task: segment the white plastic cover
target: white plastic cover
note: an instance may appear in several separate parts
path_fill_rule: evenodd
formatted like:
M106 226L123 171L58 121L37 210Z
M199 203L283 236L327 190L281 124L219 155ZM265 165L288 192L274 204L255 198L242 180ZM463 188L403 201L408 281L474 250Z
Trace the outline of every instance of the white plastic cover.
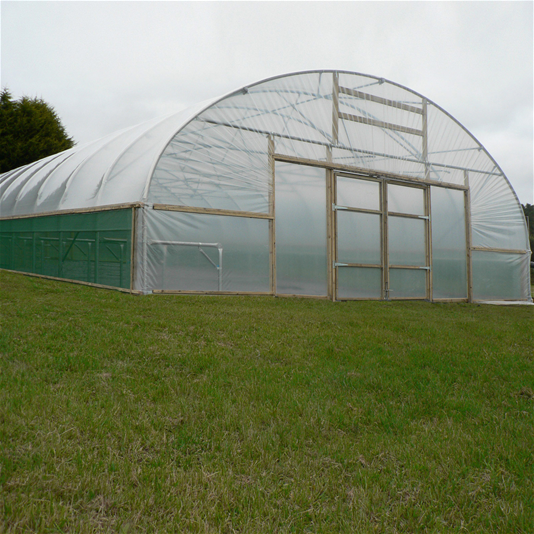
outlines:
M465 205L465 193L461 191L439 187L431 187L432 235L433 298L442 299L467 298L467 267Z
M244 87L225 96L161 119L154 120L0 175L0 217L34 214L60 210L93 207L130 202L142 202L267 213L273 197L271 151L277 154L352 166L370 173L390 173L408 178L429 179L444 183L470 185L473 246L516 251L515 259L525 257L529 246L525 220L518 200L503 172L479 142L444 110L418 93L383 79L355 73L335 71L313 71L275 77ZM476 255L481 266L495 262L498 269L503 258L484 252ZM393 276L418 283L422 275L404 270ZM521 298L530 298L528 269L521 283ZM147 257L139 256L138 263L146 266ZM477 286L477 294L492 293ZM478 267L472 272L491 272L486 267L481 271ZM149 249L138 246L138 255ZM144 238L153 239L148 228ZM334 110L339 118L333 125ZM226 287L235 287L227 278ZM162 284L154 279L154 287Z
M107 205L141 201L144 197L152 170L166 142L190 119L208 104L204 103L167 117L156 119L112 134L96 141L76 147L4 174L0 176L0 216L4 217L48 212L68 209L89 208Z
M326 210L326 174L325 169L277 162L276 167L276 256L277 293L291 294L327 296L327 233Z
M146 210L146 277L146 289L206 291L264 292L270 291L269 246L269 228L267 220L247 218L152 210ZM219 285L219 270L221 274L221 281Z
M473 300L522 300L529 294L529 270L530 254L512 254L496 252L473 251Z

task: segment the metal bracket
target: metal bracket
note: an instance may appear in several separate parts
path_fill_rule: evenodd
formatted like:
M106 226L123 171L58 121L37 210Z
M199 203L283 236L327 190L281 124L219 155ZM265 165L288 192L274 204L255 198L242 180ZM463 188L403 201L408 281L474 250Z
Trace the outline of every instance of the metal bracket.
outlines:
M332 209L333 211L340 210L347 210L348 208L343 206L339 206L333 203L332 205Z
M429 216L418 216L419 219L429 220Z
M334 268L337 267L349 266L348 265L347 263L339 263L334 261L333 264Z

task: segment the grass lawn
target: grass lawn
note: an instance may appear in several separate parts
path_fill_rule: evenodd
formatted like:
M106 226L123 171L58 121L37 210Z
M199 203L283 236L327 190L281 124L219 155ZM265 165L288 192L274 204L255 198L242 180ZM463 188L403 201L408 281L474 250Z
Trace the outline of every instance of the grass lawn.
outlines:
M534 308L415 302L343 302L255 297L135 296L0 272L1 334L0 353L0 532L199 532L203 533L338 532L534 532Z

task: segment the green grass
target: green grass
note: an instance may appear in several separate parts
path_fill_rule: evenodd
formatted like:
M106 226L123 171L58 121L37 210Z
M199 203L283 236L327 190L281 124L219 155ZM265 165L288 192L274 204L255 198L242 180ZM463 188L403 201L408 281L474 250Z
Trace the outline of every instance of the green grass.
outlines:
M414 302L341 302L253 297L134 296L0 272L2 334L0 345L0 532L325 532L534 532L534 313L532 308Z

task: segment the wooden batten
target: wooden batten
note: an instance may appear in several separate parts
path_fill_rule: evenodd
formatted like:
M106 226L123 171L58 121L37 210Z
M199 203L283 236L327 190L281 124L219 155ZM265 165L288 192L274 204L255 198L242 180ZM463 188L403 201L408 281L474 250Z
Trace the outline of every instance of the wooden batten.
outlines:
M275 142L273 136L268 136L268 163L270 172L271 184L269 199L269 212L271 216L271 220L269 222L269 258L270 280L270 289L273 294L276 292L276 233L275 210L276 203L275 192L275 160L274 156L275 152Z
M161 204L154 204L152 209L163 211L171 211L188 213L203 214L227 216L265 219L273 219L273 214L265 213L219 209L210 208L192 207Z
M345 113L339 113L339 118L350 121L377 127L387 129L418 136L423 136L423 131L395 124L367 118L368 117L358 116L354 115Z
M331 300L329 296L306 295L296 294L284 294L278 293L274 296L278 297L287 298L304 298L322 300Z
M383 275L382 290L382 300L389 300L389 249L388 226L388 198L387 183L384 182L381 187L382 222L381 234L382 236L381 242L382 250Z
M467 186L434 180L428 180L400 175L388 172L376 171L359 167L326 161L319 161L276 153L274 156L275 160L290 163L319 167L329 168L340 172L344 172L361 175L368 178L384 178L398 182L402 185L432 185L451 189L466 190Z
M383 269L381 264L373 264L353 263L346 263L340 268L348 267L367 268Z
M152 290L152 294L186 295L220 295L237 296L241 295L254 296L273 296L272 292L252 292L240 291L242 292L234 291L205 291L183 290L173 290L156 289Z
M337 72L333 72L332 89L332 145L337 145L338 141L339 119L339 76ZM333 160L332 155L332 146L327 146L327 159L330 163Z
M529 250L521 249L509 249L499 248L483 247L477 246L475 247L471 247L472 252L473 251L494 252L498 253L519 254L527 254L531 252Z
M389 300L394 301L405 301L409 300L420 301L428 301L428 298L425 296L421 296L423 297L390 297Z
M530 299L524 298L520 299L512 299L514 300L506 299L479 299L471 301L474 303L484 303L499 302L508 303L512 304L516 302L530 302Z
M473 279L472 256L471 248L472 246L472 231L471 212L470 191L469 188L465 191L465 200L464 204L466 227L466 244L467 266L467 288L468 302L473 302ZM469 182L467 170L464 175L466 185L468 186Z
M428 181L430 177L430 168L428 158L428 127L427 100L423 98L422 103L422 158L425 168L425 181Z
M434 298L431 302L438 303L466 303L468 302L468 298Z
M422 220L421 216L417 215L404 213L396 212L391 212L391 210L388 214L389 216L400 217L417 219ZM425 217L429 217L428 216L425 209Z
M136 247L136 230L137 212L136 208L132 208L132 219L131 240L130 249L131 247L130 268L130 288L134 289L136 261L135 263Z
M126 203L95 207L87 208L69 209L52 211L48 212L19 215L4 217L0 217L0 220L10 220L42 217L72 214L78 214L99 212L104 211L117 210L140 207L144 204L141 201L136 203Z
M429 186L425 192L425 216L427 216L425 227L426 239L426 257L427 265L429 268L427 278L428 291L427 292L429 300L433 301L433 273L432 250L432 231L431 208L431 192Z
M383 213L379 210L367 209L363 208L343 207L343 211L353 212L366 213L380 215Z
M357 301L380 301L384 300L379 297L342 297L337 299L338 302Z
M333 173L330 169L326 169L326 208L327 230L327 290L329 298L333 299L335 298L334 283L334 272L335 270L333 266L334 258L334 219L334 212L332 209L332 204L334 203L333 184Z
M331 241L331 254L330 263L332 271L332 300L335 301L338 299L338 285L339 281L337 268L333 267L334 263L338 261L338 251L337 247L338 239L338 234L337 211L332 210L332 205L330 205L331 217L332 243ZM331 190L332 202L335 206L337 203L337 176L332 169L331 172Z
M425 266L404 265L403 265L389 265L389 269L402 269L421 270L427 270Z
M422 114L423 113L422 109L417 107L406 104L402 102L387 99L352 89L340 86L339 89L339 93L348 95L364 100L375 102L384 105L407 111L418 114Z

